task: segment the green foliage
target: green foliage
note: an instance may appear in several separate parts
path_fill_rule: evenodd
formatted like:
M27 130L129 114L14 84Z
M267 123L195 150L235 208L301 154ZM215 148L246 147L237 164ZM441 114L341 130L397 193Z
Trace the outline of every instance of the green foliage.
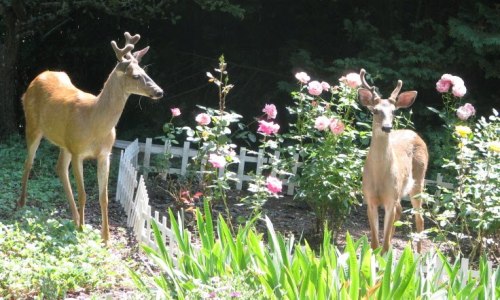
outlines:
M99 231L86 224L83 232L77 231L72 221L61 216L69 216L67 201L61 184L54 171L57 158L58 149L44 140L39 147L28 186L29 197L25 208L15 212L15 206L19 196L21 180L26 152L24 142L19 136L13 136L0 144L0 164L2 168L0 175L0 245L0 298L13 299L62 299L66 294L85 290L96 294L111 288L131 288L131 283L123 266L123 261L102 245ZM84 170L89 198L97 197L97 183L95 166L86 164Z
M445 160L444 168L453 176L444 180L453 182L455 188L451 190L443 190L430 215L434 221L436 226L430 230L438 233L436 240L446 243L451 245L454 252L461 255L468 254L472 259L484 253L495 255L500 247L498 242L500 227L500 190L498 184L500 177L500 145L498 141L500 130L500 119L497 111L493 108L493 114L487 118L481 117L476 121L472 116L464 120L460 120L456 115L458 107L461 103L461 99L455 98L449 93L444 93L443 97L445 105L442 111L430 108L439 114L445 122L446 133L452 142L446 145L446 153L451 154Z
M39 148L37 157L33 166L32 175L28 183L28 187L29 195L28 204L34 205L45 208L54 208L66 202L64 192L58 178L54 173L55 163L57 159L57 148L46 142L42 142ZM21 181L26 153L24 142L19 136L13 136L0 145L0 159L2 166L2 172L0 172L0 181L3 185L0 185L0 218L5 218L11 216L17 202L21 188Z
M254 225L255 219L248 222L233 235L221 216L217 221L217 227L213 227L210 212L205 202L204 214L197 210L197 227L200 243L195 246L192 242L192 235L183 227L180 217L176 218L170 211L171 227L174 233L174 241L179 249L177 253L167 250L157 225L153 225L158 250L147 246L142 247L162 272L151 279L162 297L169 299L215 298L224 299L238 298L247 299L431 299L442 298L465 299L476 296L482 299L498 297L500 292L500 269L492 270L487 268L482 257L478 277L473 277L467 272L459 276L460 261L450 264L445 256L438 252L438 259L444 267L439 269L431 259L431 253L416 258L408 245L396 263L392 250L385 255L371 249L366 237L354 242L347 234L345 247L342 252L332 244L329 231L325 232L319 255L307 245L295 244L293 237L287 238L276 232L267 216L264 220L267 230L267 244L263 240L263 236L255 231ZM135 274L136 284L145 292L149 292L148 279ZM419 267L424 261L427 267Z
M23 299L29 295L37 295L38 299L51 299L62 298L69 292L74 292L81 289L92 291L107 289L117 286L126 287L127 278L126 273L122 266L123 262L101 245L100 232L86 225L83 232L77 232L72 221L33 210L24 210L16 214L16 217L23 221L10 223L0 223L0 279L0 297Z
M468 65L478 65L484 72L485 78L500 78L500 62L496 59L500 54L500 15L498 12L498 7L495 8L479 2L469 4L467 8L462 9L458 16L449 18L448 23L450 29L449 34L453 39L457 48L461 50L457 52L457 59L462 60Z

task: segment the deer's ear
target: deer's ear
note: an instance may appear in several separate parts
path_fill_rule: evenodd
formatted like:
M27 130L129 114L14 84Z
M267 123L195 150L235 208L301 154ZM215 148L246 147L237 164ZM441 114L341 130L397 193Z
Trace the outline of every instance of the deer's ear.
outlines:
M362 88L358 89L358 99L363 106L373 106L373 98L374 98L373 94L370 90Z
M144 49L134 52L133 55L136 59L139 63L140 62L143 56L148 52L149 48L149 46L145 47Z
M412 105L414 102L417 96L417 91L408 91L400 94L397 98L396 107L399 108L406 108Z

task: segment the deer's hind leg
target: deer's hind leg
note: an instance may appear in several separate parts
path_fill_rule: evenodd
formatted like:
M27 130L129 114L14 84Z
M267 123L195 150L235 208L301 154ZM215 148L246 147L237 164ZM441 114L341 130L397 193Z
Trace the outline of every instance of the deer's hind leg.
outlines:
M27 195L27 184L36 153L43 135L41 131L33 128L27 124L26 131L27 156L24 166L24 171L22 179L22 185L21 194L17 204L18 207L24 207Z
M421 233L424 229L424 220L422 214L422 202L420 198L419 200L419 196L423 191L423 186L417 185L419 186L416 185L410 194L411 199L411 203L413 208L415 219L417 233ZM421 254L421 240L419 236L419 240L417 242L417 252Z
M425 151L421 151L420 155L422 159L414 159L413 162L413 171L412 171L415 182L413 187L409 194L414 212L417 233L421 233L424 229L424 219L422 215L422 198L419 196L423 193L424 187L425 173L427 168L428 156L426 148ZM417 252L421 254L421 241L419 236L419 240L417 242Z

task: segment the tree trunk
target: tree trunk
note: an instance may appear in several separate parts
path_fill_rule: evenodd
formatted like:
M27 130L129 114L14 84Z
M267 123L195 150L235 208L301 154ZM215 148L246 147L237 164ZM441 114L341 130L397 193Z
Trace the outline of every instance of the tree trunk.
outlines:
M17 81L17 67L20 40L18 34L18 28L16 16L12 9L4 7L3 12L3 20L5 29L6 29L4 42L0 41L0 126L0 138L16 132L17 128L16 107L18 98L16 93Z

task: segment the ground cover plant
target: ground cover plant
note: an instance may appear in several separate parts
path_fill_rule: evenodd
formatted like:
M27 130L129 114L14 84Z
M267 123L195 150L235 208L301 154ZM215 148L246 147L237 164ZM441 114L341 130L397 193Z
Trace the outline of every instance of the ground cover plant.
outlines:
M28 204L26 208L15 212L14 207L19 195L22 167L25 156L24 142L18 137L12 137L0 145L0 160L2 165L0 195L0 299L60 299L70 295L86 294L103 295L114 289L135 290L124 265L131 264L119 253L126 245L121 242L113 242L113 250L102 246L99 230L90 224L85 226L83 232L77 231L67 209L67 202L61 185L53 170L58 150L47 142L42 142L30 181ZM87 164L85 171L88 178L96 178L95 166ZM97 188L96 179L88 181L87 188L91 196Z
M319 252L312 250L307 243L296 243L293 237L286 238L275 231L269 219L265 218L267 233L266 239L254 227L254 219L239 227L234 235L220 214L214 226L209 205L205 202L204 214L198 208L196 214L199 244L192 244L192 233L183 226L181 217L170 212L171 227L175 235L174 241L179 246L177 252L166 248L157 225L153 226L158 249L143 245L144 250L161 270L161 274L150 278L134 275L136 283L144 292L152 297L149 284L154 283L155 291L165 299L367 299L496 299L500 294L500 268L488 270L484 256L480 261L479 275L473 278L470 273L460 274L460 260L450 264L447 257L439 252L435 254L442 267L430 260L431 253L417 257L408 245L396 262L391 250L383 256L379 249L373 252L366 237L354 242L348 234L345 247L342 251L333 244L328 230L326 230Z

